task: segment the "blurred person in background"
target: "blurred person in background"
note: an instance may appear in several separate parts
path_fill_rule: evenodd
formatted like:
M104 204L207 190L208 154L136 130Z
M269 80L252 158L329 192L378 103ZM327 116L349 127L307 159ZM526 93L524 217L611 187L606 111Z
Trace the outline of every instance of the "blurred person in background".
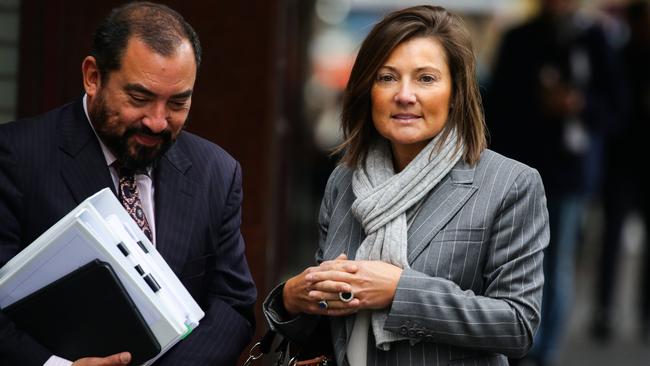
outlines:
M329 178L320 212L320 240L315 264L274 289L265 300L264 311L271 328L291 339L308 339L320 320L328 320L337 365L446 365L457 362L479 365L507 365L507 356L521 357L529 350L540 319L543 277L543 251L549 240L546 200L540 176L534 169L486 149L484 118L475 73L475 57L469 33L460 18L439 7L419 6L390 13L373 28L362 44L343 98L342 125L345 137L342 160Z
M605 231L600 261L595 302L595 311L591 330L594 337L602 341L610 340L617 317L614 297L619 273L619 266L622 249L622 230L626 219L632 210L638 210L643 219L646 241L640 275L639 310L641 335L646 341L650 335L650 282L648 274L650 270L650 251L647 244L650 233L650 196L644 188L646 181L644 170L639 167L637 159L647 155L647 139L650 134L650 72L648 68L650 64L650 3L646 0L631 2L625 9L625 17L629 30L629 38L623 49L624 75L629 103L629 113L626 119L626 123L622 123L610 140L608 147L604 192Z
M599 25L579 12L575 0L542 0L540 14L529 21L506 32L497 56L487 100L488 122L492 138L492 148L539 169L547 192L551 237L544 259L545 282L541 324L529 358L539 365L552 364L557 358L572 301L575 253L587 201L599 187L602 174L604 140L610 127L618 121L620 109L615 54Z

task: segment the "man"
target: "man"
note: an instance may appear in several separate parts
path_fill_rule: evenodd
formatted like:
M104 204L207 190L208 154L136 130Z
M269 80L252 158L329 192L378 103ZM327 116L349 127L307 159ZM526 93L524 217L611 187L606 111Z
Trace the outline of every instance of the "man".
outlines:
M650 249L650 196L647 189L647 180L644 169L639 169L637 157L643 157L647 152L647 139L650 134L650 73L648 67L650 60L650 2L646 0L635 0L622 7L625 23L630 33L622 46L621 51L624 72L621 78L625 83L627 108L625 117L609 137L607 154L604 165L603 214L603 232L600 255L598 262L593 304L594 312L591 322L591 332L593 337L600 342L609 342L616 334L617 327L622 323L620 319L621 305L619 298L624 292L620 292L621 266L625 250L623 230L630 214L635 210L643 222L645 244L641 254L639 270L639 289L631 292L638 299L637 308L638 323L641 339L650 342Z
M136 200L125 204L126 210L138 212L136 220L206 314L199 327L160 359L157 365L234 365L242 349L250 342L254 326L253 308L256 293L244 254L244 244L240 233L241 203L241 172L239 164L218 146L182 130L188 116L201 50L197 35L179 14L165 6L144 2L128 4L113 10L96 31L91 54L83 60L82 69L85 94L82 98L38 117L0 126L0 266L5 263L88 196L108 186L120 197L128 183L135 194ZM69 365L13 325L11 321L0 313L0 365ZM107 357L76 360L72 365L122 365L130 362L130 355L126 352Z
M550 242L544 253L544 293L542 303L541 322L528 358L537 365L551 365L558 361L571 304L573 291L575 254L581 233L581 227L588 201L599 187L602 174L602 159L604 139L619 117L621 97L614 52L599 24L579 11L577 0L540 0L541 12L535 17L505 33L497 58L486 106L493 149L538 169L543 179L546 192L550 226Z

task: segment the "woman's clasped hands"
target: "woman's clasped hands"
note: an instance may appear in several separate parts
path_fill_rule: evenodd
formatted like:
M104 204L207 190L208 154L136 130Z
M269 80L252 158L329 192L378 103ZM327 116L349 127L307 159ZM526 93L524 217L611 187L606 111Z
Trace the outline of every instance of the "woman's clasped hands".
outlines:
M334 259L322 262L319 266L309 267L301 273L287 281L283 290L283 300L285 308L292 315L303 313L333 316L344 316L353 314L362 309L381 309L389 307L393 300L402 269L389 263L378 261L349 261L344 253Z

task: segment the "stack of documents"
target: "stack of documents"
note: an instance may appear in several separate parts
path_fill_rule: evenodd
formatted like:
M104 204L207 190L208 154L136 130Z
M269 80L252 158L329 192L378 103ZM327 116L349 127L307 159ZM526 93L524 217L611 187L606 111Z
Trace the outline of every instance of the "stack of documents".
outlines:
M147 345L121 344L117 340L118 348L114 352L128 351L133 354L133 364L149 365L197 327L204 313L148 239L121 205L110 189L106 188L87 199L43 234L0 269L0 307L12 317L12 305L29 308L35 304L44 303L43 298L52 298L61 288L68 289L57 299L66 304L70 304L71 313L75 312L72 307L77 301L97 299L92 290L83 287L95 281L98 288L106 288L106 292L123 293L126 303L135 306L134 314L126 315L124 311L116 312L121 319L112 319L111 304L97 309L96 316L110 319L109 324L127 323L138 329L138 321L147 325L141 330L144 338L152 338ZM79 357L104 356L109 354L86 354L95 349L75 345L72 353L32 334L26 325L27 332L58 356L73 360ZM107 335L100 329L95 329L95 334L83 334L82 339L97 337L100 343L105 342ZM64 339L67 332L83 332L71 324L69 329L54 329ZM70 298L70 287L79 286L80 297ZM82 323L88 320L79 319L74 323ZM46 329L45 325L39 323L39 328ZM118 278L112 285L110 278ZM19 329L22 323L16 320ZM134 330L124 329L124 333Z

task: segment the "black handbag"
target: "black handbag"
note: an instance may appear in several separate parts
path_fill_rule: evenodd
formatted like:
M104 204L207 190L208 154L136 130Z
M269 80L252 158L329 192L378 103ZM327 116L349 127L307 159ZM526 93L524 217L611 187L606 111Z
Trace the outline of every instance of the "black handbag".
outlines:
M267 355L274 349L275 362L274 365L279 366L336 366L332 344L331 337L329 318L323 316L310 336L303 339L290 339L280 334L280 338L276 343L276 337L278 333L270 329L266 333L261 340L254 344L249 351L249 356L242 366L248 366L252 365L254 361L260 359L262 356Z

